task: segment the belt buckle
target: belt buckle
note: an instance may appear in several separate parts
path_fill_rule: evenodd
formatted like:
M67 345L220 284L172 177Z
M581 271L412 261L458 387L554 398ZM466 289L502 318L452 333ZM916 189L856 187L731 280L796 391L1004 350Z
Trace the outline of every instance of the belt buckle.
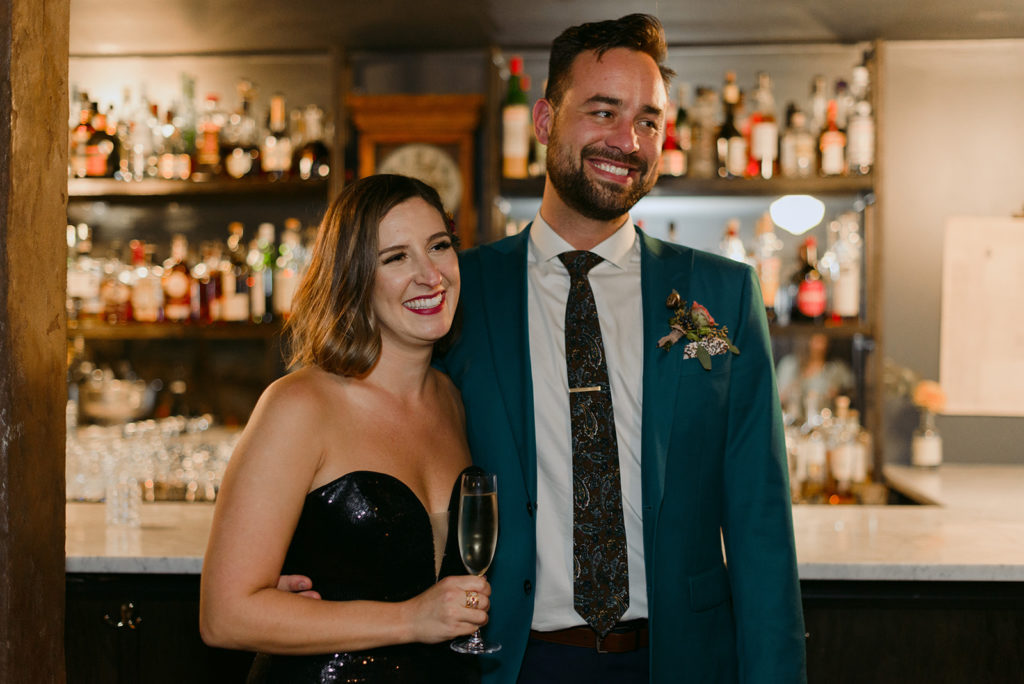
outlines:
M597 653L602 654L606 654L610 652L602 648L604 637L602 637L600 633L595 633L595 646Z

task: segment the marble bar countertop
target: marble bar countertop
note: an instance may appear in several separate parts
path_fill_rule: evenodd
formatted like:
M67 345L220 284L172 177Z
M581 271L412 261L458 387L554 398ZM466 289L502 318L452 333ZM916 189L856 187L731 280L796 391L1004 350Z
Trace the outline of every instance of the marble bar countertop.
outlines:
M931 472L902 466L886 466L888 484L925 505L858 506L794 505L794 525L801 580L1024 581L1024 466L947 464ZM199 574L214 506L207 503L143 503L141 529L109 528L104 523L104 504L70 502L67 506L66 567L67 573Z

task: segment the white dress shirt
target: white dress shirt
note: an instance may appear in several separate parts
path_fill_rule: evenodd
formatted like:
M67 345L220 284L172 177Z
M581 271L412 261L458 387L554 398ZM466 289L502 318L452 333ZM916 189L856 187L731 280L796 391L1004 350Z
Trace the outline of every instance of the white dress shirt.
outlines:
M570 281L568 272L557 255L574 249L537 214L530 230L527 267L529 332L536 438L538 485L537 518L537 577L532 629L548 631L586 624L573 607L572 541L573 535L572 449L570 411L565 351L565 313ZM591 250L605 260L590 270L589 279L596 303L607 360L619 456L629 573L629 606L622 621L648 617L643 551L641 455L643 332L639 239L630 218L611 236Z

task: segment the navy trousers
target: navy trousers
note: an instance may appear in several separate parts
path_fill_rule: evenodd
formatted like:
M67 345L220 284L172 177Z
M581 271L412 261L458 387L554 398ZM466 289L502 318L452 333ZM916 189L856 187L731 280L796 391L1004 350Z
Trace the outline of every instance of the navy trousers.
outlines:
M589 684L648 684L650 679L649 668L649 649L645 647L628 653L598 653L596 649L564 645L529 639L517 684L571 684L577 682Z

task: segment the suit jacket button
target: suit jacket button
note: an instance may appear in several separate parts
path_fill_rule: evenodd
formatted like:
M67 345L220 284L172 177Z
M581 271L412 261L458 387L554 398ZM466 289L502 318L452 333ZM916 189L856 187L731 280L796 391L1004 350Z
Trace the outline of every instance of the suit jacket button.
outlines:
M531 594L532 590L532 584L530 580L525 580L523 585L524 589L524 593L527 595Z
M527 511L529 516L532 517L533 515L533 506L532 502L527 502Z

